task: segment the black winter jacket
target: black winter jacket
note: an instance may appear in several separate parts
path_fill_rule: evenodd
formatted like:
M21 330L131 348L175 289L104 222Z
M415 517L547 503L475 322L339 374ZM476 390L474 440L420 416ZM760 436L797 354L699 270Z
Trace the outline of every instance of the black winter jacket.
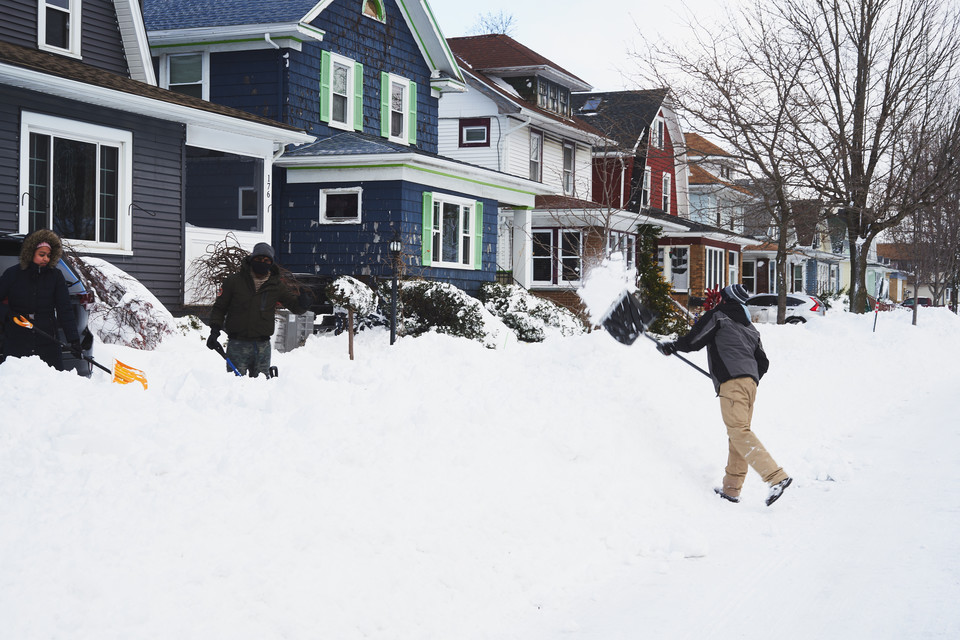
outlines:
M13 322L13 317L21 315L28 316L35 328L53 336L57 336L57 329L62 328L68 344L80 341L65 279L57 266L62 254L62 245L58 237L51 231L42 230L32 234L25 239L20 256L20 264L8 268L0 277L0 301L6 301L9 312L4 320L3 351L4 356L19 357L38 355L51 366L62 369L62 355L59 345ZM51 244L51 260L45 268L33 263L33 254L41 241Z
M738 377L750 377L758 383L769 367L769 362L762 346L759 331L753 326L742 305L736 302L723 302L707 312L693 325L690 331L676 341L677 350L685 352L696 351L707 345L709 369L717 394L722 383Z
M297 295L281 282L278 266L272 264L269 277L259 290L255 289L248 255L245 260L240 272L229 276L224 283L213 306L210 319L210 325L224 329L229 339L260 340L267 339L274 333L275 323L275 311L278 303L296 314L302 314L307 310L300 302Z

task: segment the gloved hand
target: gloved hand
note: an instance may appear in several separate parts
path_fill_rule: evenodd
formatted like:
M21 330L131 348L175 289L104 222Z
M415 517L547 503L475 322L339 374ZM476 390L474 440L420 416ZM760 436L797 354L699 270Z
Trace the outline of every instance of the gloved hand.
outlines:
M657 349L662 355L669 356L677 351L676 343L672 341L668 341L666 342L658 343Z
M298 301L300 306L308 310L314 304L316 299L311 290L305 287L300 292L298 297Z
M212 350L217 350L220 346L218 339L221 333L221 329L219 325L210 325L211 331L206 343L207 347Z

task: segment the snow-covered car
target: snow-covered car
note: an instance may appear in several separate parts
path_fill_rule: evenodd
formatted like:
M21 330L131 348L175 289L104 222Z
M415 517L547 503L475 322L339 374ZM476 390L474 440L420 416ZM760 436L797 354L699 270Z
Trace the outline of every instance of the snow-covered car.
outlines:
M785 322L791 324L805 323L810 317L823 317L825 313L825 306L818 298L805 294L794 294L786 295L786 315ZM753 322L766 323L777 323L778 294L759 294L747 299L746 306Z
M57 266L63 275L67 284L73 312L76 319L78 333L81 337L83 346L91 345L83 351L85 356L92 357L92 337L87 326L89 313L87 307L93 300L93 294L88 291L81 280L66 262L61 258ZM24 235L0 232L0 274L9 267L19 263L19 258ZM89 377L92 371L91 364L87 361L72 354L68 349L63 349L63 362L65 370L73 370L82 376ZM5 300L0 300L0 318L5 318L9 310ZM67 340L61 328L58 337L61 341ZM3 324L0 322L0 345L3 339Z

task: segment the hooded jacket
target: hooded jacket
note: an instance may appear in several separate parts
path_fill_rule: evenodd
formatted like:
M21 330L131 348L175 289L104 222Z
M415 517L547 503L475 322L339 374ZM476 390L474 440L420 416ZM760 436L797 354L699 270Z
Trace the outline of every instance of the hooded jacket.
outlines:
M749 377L758 383L769 367L769 362L762 346L759 332L750 321L743 306L739 302L725 301L703 314L687 334L677 339L675 343L677 350L685 352L696 351L706 346L710 373L717 393L722 383L734 378Z
M13 317L21 315L28 316L35 328L56 337L58 328L63 330L67 342L72 344L80 341L65 279L57 266L63 254L62 243L55 232L47 230L38 230L25 238L21 250L19 264L8 268L0 277L0 301L5 301L10 310L4 321L3 352L6 356L20 357L38 355L51 366L62 368L62 357L59 345L38 335L35 331L21 327L13 322ZM34 254L40 242L47 242L51 247L50 260L47 266L41 267L33 263Z
M278 303L296 314L302 314L307 310L299 301L298 296L282 283L279 269L276 264L271 265L269 276L259 289L255 289L249 255L244 260L240 272L233 274L226 279L213 305L210 320L210 327L223 328L229 338L244 340L264 340L273 335L275 326L275 311Z

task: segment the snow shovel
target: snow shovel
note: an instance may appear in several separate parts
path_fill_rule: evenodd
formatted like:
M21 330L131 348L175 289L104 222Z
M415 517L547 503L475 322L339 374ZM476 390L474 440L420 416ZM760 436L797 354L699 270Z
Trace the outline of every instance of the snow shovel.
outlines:
M82 352L76 355L112 376L112 382L123 384L134 382L140 382L145 390L149 387L144 372L114 359L114 367L112 371L94 360L91 356L82 355ZM30 330L43 337L58 344L62 348L72 352L72 347L47 333L35 327L24 315L12 319L16 324Z
M618 342L630 346L641 334L659 346L661 343L646 332L656 319L658 315L642 303L637 292L629 293L625 292L617 302L606 315L601 324ZM711 377L708 372L674 351L673 355L706 376Z

